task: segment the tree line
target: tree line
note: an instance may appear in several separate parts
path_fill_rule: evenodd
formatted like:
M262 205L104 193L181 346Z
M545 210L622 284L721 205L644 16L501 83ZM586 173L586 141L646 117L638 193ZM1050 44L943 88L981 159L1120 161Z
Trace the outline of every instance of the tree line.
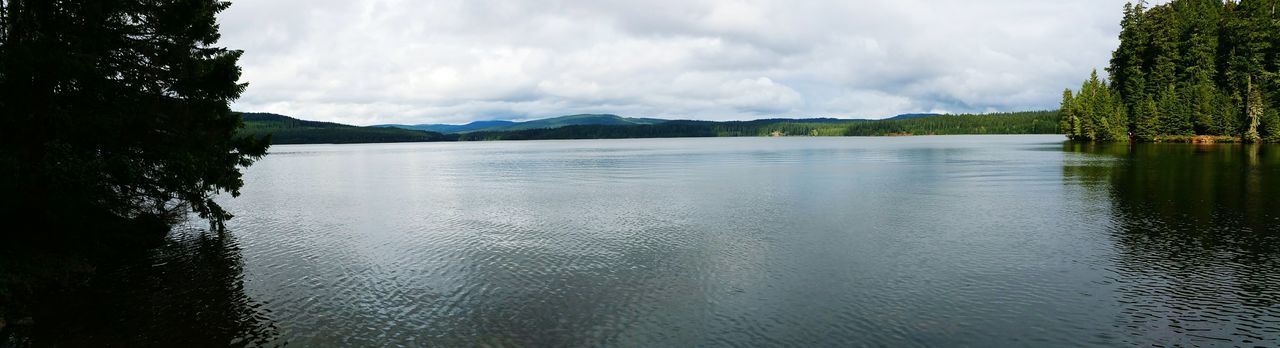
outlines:
M1119 43L1106 70L1111 80L1102 79L1095 70L1076 92L1068 88L1063 94L1060 129L1073 140L1117 142L1130 141L1186 141L1200 135L1245 142L1280 142L1280 0L1175 0L1165 4L1149 6L1144 2L1125 5Z
M672 121L649 125L579 125L551 128L510 131L478 132L458 134L458 141L494 140L591 139L682 137L789 136L881 136L906 135L1008 134L1058 134L1059 113L1055 111L1034 111L1009 113L945 115L901 119L869 120L810 119L791 120L787 119L769 119L749 121Z
M456 136L434 132L385 127L361 127L335 123L301 120L280 115L265 113L242 113L245 126L237 132L242 135L260 138L267 138L273 144L303 144L326 143L338 144L355 143L380 143L446 141L456 140Z

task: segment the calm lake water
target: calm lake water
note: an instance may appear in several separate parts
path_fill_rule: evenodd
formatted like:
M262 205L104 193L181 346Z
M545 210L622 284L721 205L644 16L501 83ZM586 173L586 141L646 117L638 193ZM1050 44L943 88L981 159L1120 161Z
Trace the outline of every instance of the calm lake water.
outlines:
M113 313L80 328L70 343L179 343L406 346L955 346L1280 345L1280 147L1164 145L1096 146L1064 144L1062 136L950 136L876 138L723 138L276 146L268 157L247 170L241 198L222 200L236 216L225 239L179 228L168 244L96 285L96 310Z

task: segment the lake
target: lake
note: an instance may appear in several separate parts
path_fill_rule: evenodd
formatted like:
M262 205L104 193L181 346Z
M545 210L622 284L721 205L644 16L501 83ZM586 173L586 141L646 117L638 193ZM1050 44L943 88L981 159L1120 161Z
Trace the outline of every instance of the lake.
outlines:
M241 197L221 200L235 216L224 239L201 232L199 221L175 231L168 243L95 284L94 303L81 320L70 343L205 343L382 346L977 346L1280 345L1280 146L1088 145L1064 143L1062 136L932 136L928 137L728 138L274 146L270 155L247 170Z

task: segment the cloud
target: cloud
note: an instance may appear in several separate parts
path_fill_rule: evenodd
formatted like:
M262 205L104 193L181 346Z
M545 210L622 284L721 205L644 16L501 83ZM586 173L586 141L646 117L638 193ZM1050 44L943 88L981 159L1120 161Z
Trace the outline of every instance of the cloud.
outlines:
M1091 69L1104 67L1115 44L1122 0L1088 0L1076 2L920 0L828 1L782 0L526 0L241 0L221 15L222 45L246 51L241 63L249 90L233 105L237 110L275 112L311 119L358 124L463 122L486 119L525 119L576 113L615 113L628 116L723 120L786 116L880 117L909 112L978 112L1055 108L1063 88L1077 85Z

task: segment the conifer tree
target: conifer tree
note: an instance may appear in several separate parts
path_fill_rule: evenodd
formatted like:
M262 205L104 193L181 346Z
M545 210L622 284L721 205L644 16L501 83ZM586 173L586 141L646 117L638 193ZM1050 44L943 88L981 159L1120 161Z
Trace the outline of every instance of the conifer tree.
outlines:
M1263 141L1271 143L1280 142L1280 113L1274 108L1266 110L1260 125L1260 135Z
M1135 137L1140 140L1148 141L1152 141L1162 134L1161 126L1164 121L1160 111L1153 97L1147 96L1139 106L1136 113L1137 123L1135 126Z
M1168 135L1193 135L1194 131L1190 113L1182 95L1174 86L1170 85L1165 88L1158 101L1158 109L1166 121L1162 128L1163 132Z
M1136 5L1126 4L1124 8L1124 15L1121 25L1121 44L1113 53L1110 65L1107 70L1123 100L1140 101L1146 96L1146 80L1141 69L1142 47L1149 44L1149 34L1143 26L1143 14L1146 5L1140 3ZM1135 103L1125 103L1129 111L1133 111L1139 105Z
M1109 87L1127 115L1127 126L1137 139L1149 140L1159 138L1152 135L1225 135L1247 140L1265 139L1270 133L1269 111L1280 107L1280 0L1175 0L1149 7L1144 3L1125 6L1121 23L1120 44L1114 52L1107 70L1112 80ZM1074 112L1080 121L1079 139L1109 141L1117 138L1115 112L1105 106L1109 97L1096 88L1107 83L1091 77L1074 97L1078 107Z
M1076 140L1083 140L1081 131L1079 115L1073 93L1069 88L1063 91L1063 98L1060 107L1061 112L1060 125L1060 130L1071 139Z

